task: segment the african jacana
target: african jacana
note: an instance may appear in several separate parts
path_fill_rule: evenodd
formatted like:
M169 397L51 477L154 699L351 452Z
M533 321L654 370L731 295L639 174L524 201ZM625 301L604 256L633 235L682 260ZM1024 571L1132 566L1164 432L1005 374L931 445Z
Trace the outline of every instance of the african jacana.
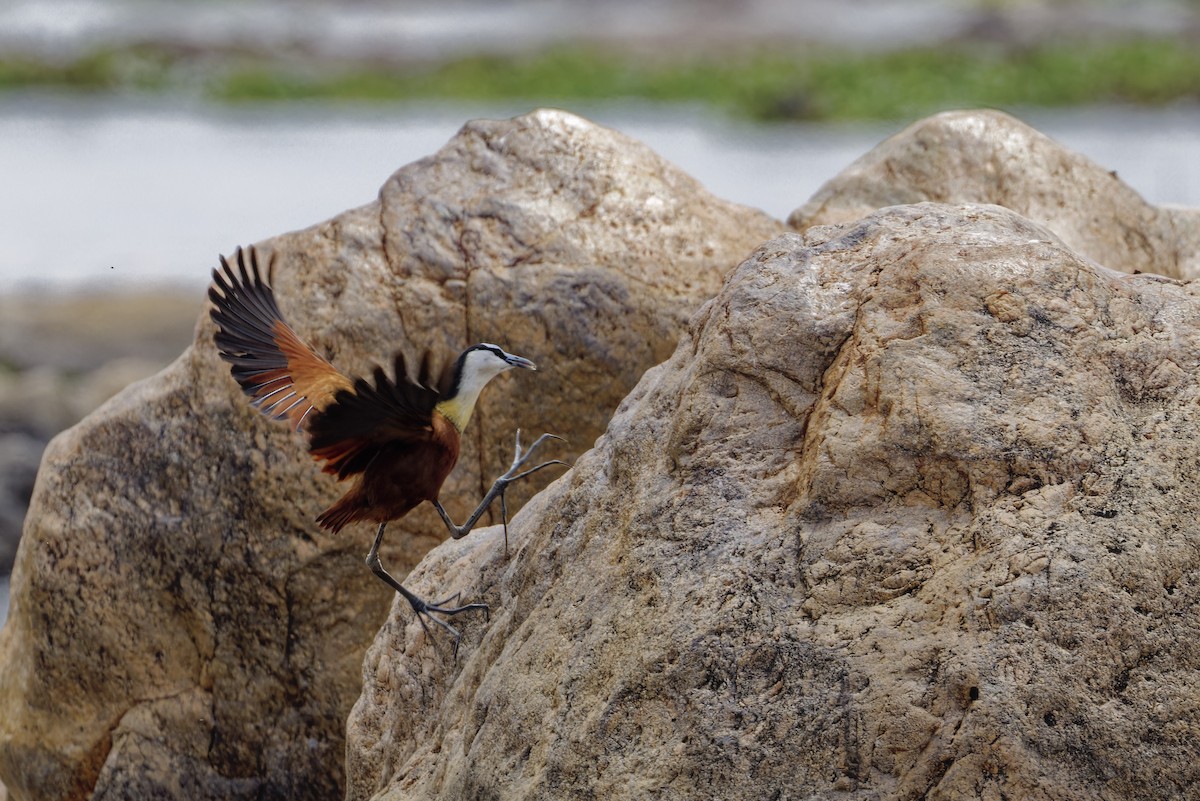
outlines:
M491 378L514 367L536 370L534 363L485 342L465 349L435 384L431 379L430 356L426 353L415 381L408 373L402 352L395 357L395 378L389 378L382 368L374 368L374 382L346 377L305 343L282 318L271 287L272 259L264 282L255 249L237 250L237 273L222 256L220 269L213 270L211 317L219 329L214 337L220 356L231 365L232 375L260 412L308 434L310 455L325 462L323 470L351 483L347 493L317 517L318 525L335 533L356 520L378 522L376 537L366 560L372 571L409 601L424 628L425 616L454 636L457 651L458 631L432 613L449 617L465 611L489 609L485 603L450 606L426 603L384 570L378 552L387 522L401 518L424 501L432 502L454 538L466 536L496 497L502 498L508 484L561 461L551 460L519 473L539 444L556 435L544 434L523 451L518 430L515 456L509 470L499 477L463 526L455 525L438 500L440 488L459 458L461 434L471 417L478 397Z

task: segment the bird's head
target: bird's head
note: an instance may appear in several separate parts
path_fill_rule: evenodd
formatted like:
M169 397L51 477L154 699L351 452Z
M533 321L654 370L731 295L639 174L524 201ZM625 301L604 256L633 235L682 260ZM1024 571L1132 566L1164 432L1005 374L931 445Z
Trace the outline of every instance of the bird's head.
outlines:
M481 378L484 384L494 376L516 367L536 370L536 366L532 361L507 352L495 345L487 343L479 343L463 351L459 358L460 365L456 365L456 372L461 384L469 383L472 379Z
M495 345L487 343L479 343L463 351L454 364L450 383L446 390L446 398L437 407L461 432L469 420L477 400L484 387L496 375L517 367L536 370L536 366L532 361L507 352Z

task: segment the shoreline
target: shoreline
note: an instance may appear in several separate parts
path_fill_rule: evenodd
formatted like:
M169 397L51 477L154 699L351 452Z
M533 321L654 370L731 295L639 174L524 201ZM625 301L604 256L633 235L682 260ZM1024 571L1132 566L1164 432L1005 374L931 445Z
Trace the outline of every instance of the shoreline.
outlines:
M651 103L697 103L732 119L761 122L882 122L919 118L956 107L988 107L1015 113L1022 107L1064 111L1102 103L1121 103L1153 109L1200 98L1200 45L1187 35L1097 41L1082 37L1059 42L1020 43L964 40L892 50L846 50L764 42L718 54L685 51L647 54L582 43L517 54L469 55L432 64L414 66L353 56L325 62L242 54L220 59L213 52L179 54L177 46L154 42L114 48L104 47L68 60L0 51L0 91L11 93L59 92L105 99L175 97L223 106L355 103L385 108L401 103L438 102L571 106L617 100Z
M303 14L282 0L242 0L236 14L213 13L206 3L183 2L162 11L135 0L98 0L63 15L59 0L31 0L0 12L0 93L49 90L116 99L132 96L174 96L235 106L310 101L386 105L417 100L566 105L636 98L649 103L696 102L740 120L913 120L947 108L988 106L1012 112L1021 104L1064 109L1111 101L1155 106L1200 98L1200 8L1166 1L1091 7L1052 1L948 4L934 0L890 0L850 17L829 0L765 0L748 5L732 0L713 0L700 15L687 0L665 0L650 7L624 0L603 0L590 4L517 0L502 7L468 0L449 9L427 0L396 7L375 0L304 7Z

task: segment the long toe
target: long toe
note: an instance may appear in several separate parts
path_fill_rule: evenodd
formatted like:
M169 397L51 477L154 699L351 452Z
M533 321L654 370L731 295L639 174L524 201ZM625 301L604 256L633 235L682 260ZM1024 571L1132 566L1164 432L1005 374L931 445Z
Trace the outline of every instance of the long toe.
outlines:
M460 632L454 627L442 620L430 614L428 610L424 610L417 613L417 619L424 631L428 640L437 648L437 640L428 626L425 621L426 617L432 623L446 631L453 639L454 643L452 653L456 657L461 637Z
M469 611L483 611L485 621L490 620L490 611L487 603L473 603L455 607L446 607L439 605L427 605L417 613L418 619L430 640L436 645L436 640L425 622L426 617L431 622L445 631L453 638L454 643L452 651L453 657L456 659L461 639L461 634L454 626L434 615L437 614L444 615L448 617ZM457 594L451 597L457 598Z
M569 466L566 462L559 460L550 460L510 477L507 482L515 481L533 474L547 467L558 465Z
M457 604L461 596L461 590L452 595L427 607L435 609L452 604Z
M489 608L488 604L481 602L478 602L455 607L427 606L426 613L437 613L445 615L449 617L465 612L472 611L483 611L485 614L485 620L489 612Z
M565 442L566 440L562 437L555 434L545 433L539 437L526 449L522 449L518 435L514 459L510 473L524 465L532 456L535 450L544 442L548 439L556 439Z

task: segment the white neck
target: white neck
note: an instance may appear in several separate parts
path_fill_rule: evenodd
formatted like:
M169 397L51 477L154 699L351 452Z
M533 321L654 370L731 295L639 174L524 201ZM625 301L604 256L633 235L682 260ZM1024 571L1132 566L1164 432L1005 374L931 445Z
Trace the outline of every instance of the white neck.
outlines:
M453 396L439 403L436 408L444 416L461 432L465 429L473 413L477 401L483 389L493 377L511 368L511 366L488 351L473 351L468 353L464 363L458 388Z

